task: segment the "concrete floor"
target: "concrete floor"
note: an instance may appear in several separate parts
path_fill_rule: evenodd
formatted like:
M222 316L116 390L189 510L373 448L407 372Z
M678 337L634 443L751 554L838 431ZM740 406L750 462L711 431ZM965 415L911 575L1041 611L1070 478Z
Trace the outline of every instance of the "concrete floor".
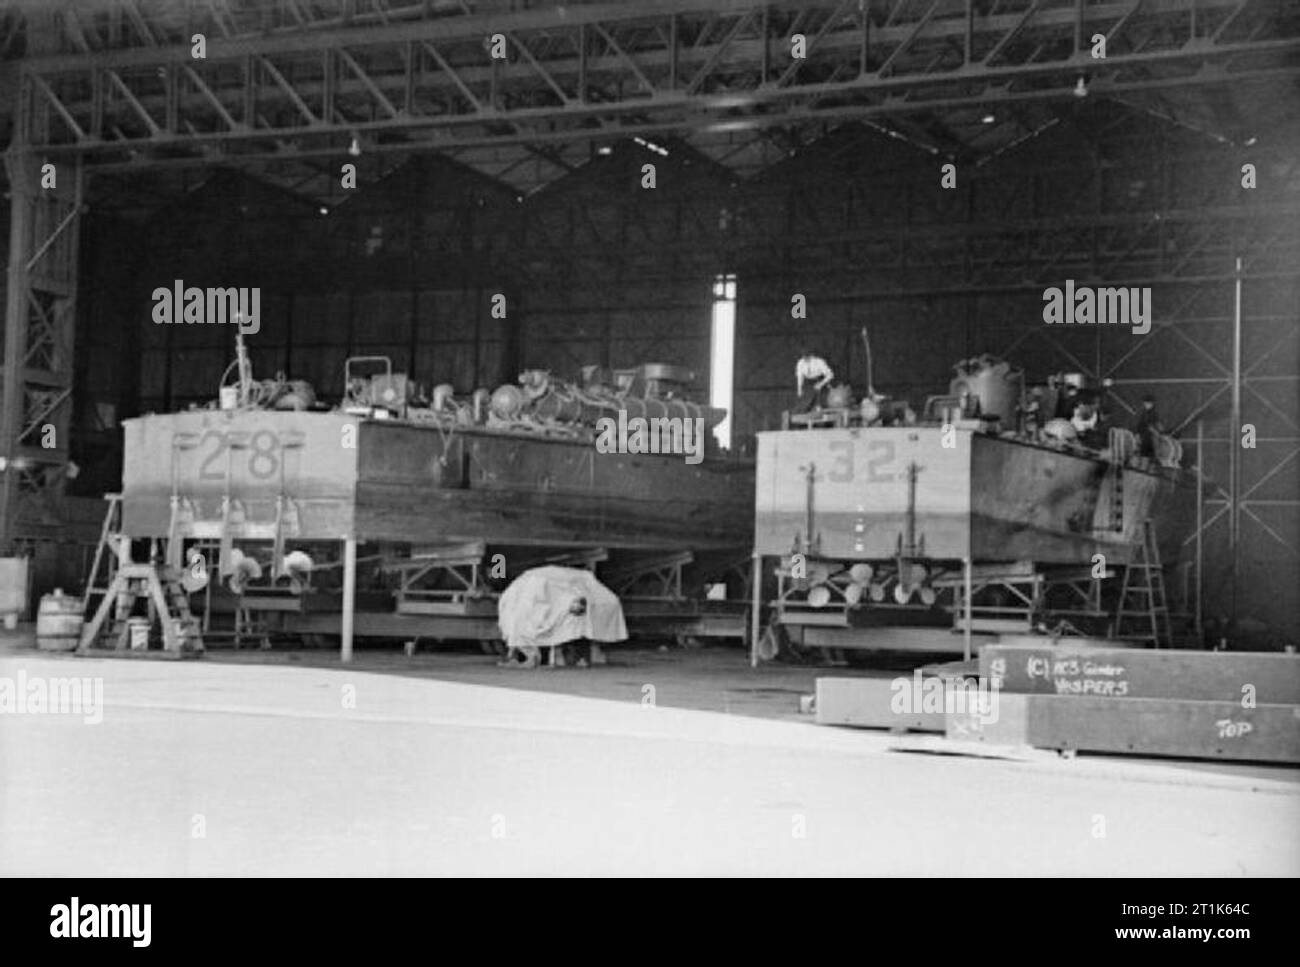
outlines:
M104 721L89 725L78 715L0 715L0 873L14 875L262 875L551 874L1300 875L1300 789L1293 769L1148 763L1115 757L1017 762L893 752L888 734L817 727L798 714L798 699L825 670L771 666L751 672L738 651L617 652L608 667L513 673L478 655L366 653L344 670L331 654L311 652L217 652L192 663L45 656L13 637L0 641L0 677L101 677Z

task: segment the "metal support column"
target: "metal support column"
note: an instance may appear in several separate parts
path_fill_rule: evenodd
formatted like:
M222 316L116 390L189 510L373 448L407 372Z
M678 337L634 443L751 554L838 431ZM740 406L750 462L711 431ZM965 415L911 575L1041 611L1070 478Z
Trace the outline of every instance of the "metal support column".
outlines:
M343 566L343 587L341 631L341 662L346 663L352 662L355 603L356 569L356 537L349 536L343 540L344 557Z
M762 555L756 552L752 556L750 636L750 655L751 667L757 667L759 659L759 647L762 598Z
M1231 601L1230 624L1235 638L1237 629L1239 592L1239 562L1242 420L1242 325L1241 306L1242 284L1242 259L1238 256L1235 261L1234 302L1231 385L1231 413L1229 433L1230 475L1229 487L1230 491L1229 524Z
M43 168L42 158L18 145L9 149L4 158L10 189L10 227L2 366L0 370L0 554L11 552L17 543L59 537L62 523L59 503L68 468L79 231L82 196L81 163L70 161Z
M1197 419L1197 448L1196 483L1197 487L1195 547L1194 626L1197 647L1204 647L1203 618L1204 513L1205 491L1204 454L1205 441L1204 436L1204 421Z
M972 559L969 555L963 559L964 633L963 637L964 649L964 660L968 662L972 659L973 608L973 595Z

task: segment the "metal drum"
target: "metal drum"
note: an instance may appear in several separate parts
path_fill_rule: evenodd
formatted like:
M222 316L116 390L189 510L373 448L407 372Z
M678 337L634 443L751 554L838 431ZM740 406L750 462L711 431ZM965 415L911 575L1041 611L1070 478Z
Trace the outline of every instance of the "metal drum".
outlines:
M274 402L274 408L283 411L298 411L311 409L316 401L314 389L309 382L296 380L286 384L278 397Z
M18 616L27 609L29 562L28 557L0 557L0 617L8 630L16 627Z
M836 409L847 408L852 405L852 394L851 390L848 386L839 385L828 388L826 396L826 404L828 408Z
M978 400L978 414L987 417L998 417L1005 427L1013 426L1023 393L1024 378L1022 371L1013 369L1010 363L987 356L960 362L955 368L957 375L950 384L949 395L969 398L974 410L974 401Z

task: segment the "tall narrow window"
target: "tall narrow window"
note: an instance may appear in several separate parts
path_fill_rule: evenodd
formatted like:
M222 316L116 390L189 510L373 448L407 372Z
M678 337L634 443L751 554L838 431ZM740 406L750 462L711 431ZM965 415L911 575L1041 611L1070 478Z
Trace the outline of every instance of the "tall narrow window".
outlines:
M727 410L727 416L713 431L720 447L730 449L731 443L734 378L736 276L732 274L717 275L713 288L714 300L712 314L710 398L711 406Z

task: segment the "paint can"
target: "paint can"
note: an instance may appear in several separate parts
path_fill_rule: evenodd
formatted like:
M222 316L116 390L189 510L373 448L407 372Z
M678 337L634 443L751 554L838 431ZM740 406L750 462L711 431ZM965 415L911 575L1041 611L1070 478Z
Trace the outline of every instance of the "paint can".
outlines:
M127 622L131 650L147 650L149 641L149 635L151 623L147 618L130 618Z

